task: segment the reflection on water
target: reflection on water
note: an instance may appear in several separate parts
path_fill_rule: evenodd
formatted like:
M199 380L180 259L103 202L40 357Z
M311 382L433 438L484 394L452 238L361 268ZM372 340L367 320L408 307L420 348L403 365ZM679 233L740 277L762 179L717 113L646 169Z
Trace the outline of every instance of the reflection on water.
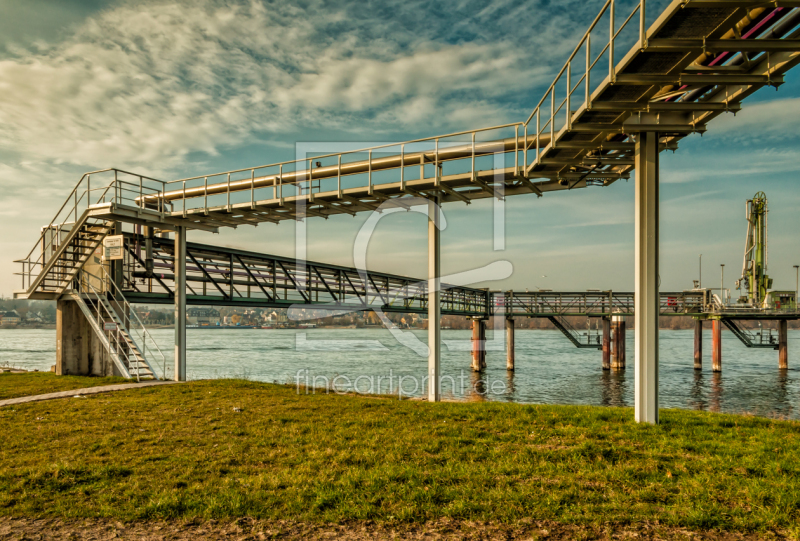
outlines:
M396 393L398 377L404 377L403 387L407 394L422 396L427 392L421 383L426 374L427 360L395 341L389 332L383 329L245 330L212 330L188 329L188 372L190 378L243 377L263 381L293 383L304 369L311 378L375 378L376 384L373 388L369 380L362 379L358 387ZM461 400L632 406L634 388L633 333L628 333L628 368L624 371L602 371L600 351L575 349L558 331L516 330L516 371L505 370L504 334L488 330L487 369L479 375L470 371L470 330L444 330L442 351L443 397ZM800 401L797 367L800 367L800 331L789 331L789 370L777 369L777 351L747 349L728 332L723 333L724 346L723 373L711 373L710 354L704 360L704 371L693 370L693 330L660 332L660 406L724 412L746 412L758 415L797 418ZM0 330L0 363L47 371L55 360L55 332L51 330ZM173 333L169 328L152 331L165 353L172 352ZM704 352L710 352L710 331L706 331ZM412 331L424 343L428 337L426 331Z
M625 377L626 371L618 370L606 370L602 372L602 392L601 405L618 407L630 405L625 402Z

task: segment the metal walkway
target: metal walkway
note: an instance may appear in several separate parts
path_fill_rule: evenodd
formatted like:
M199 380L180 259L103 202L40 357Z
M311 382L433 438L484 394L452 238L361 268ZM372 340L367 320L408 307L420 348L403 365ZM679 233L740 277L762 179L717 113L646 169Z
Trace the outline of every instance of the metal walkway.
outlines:
M332 312L366 310L377 308L387 312L428 313L427 280L297 259L197 243L186 243L186 304L272 308L309 307L309 320L324 310ZM488 319L492 316L530 317L634 315L635 296L633 292L600 291L574 292L535 291L531 292L498 291L443 284L440 304L442 314ZM143 249L146 238L140 235L125 234L125 255L122 277L124 297L133 303L165 304L174 302L174 239L152 238L153 272L148 274ZM717 305L709 290L690 290L677 292L660 292L660 314L689 316L698 318L721 317L728 319L800 319L800 312L792 308L728 312Z

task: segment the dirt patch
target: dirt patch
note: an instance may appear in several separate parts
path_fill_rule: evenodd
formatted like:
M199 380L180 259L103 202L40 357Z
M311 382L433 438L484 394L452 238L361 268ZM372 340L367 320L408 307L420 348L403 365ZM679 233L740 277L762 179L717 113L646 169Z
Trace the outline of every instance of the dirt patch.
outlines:
M284 521L261 521L250 519L241 519L234 521L151 521L128 523L100 519L82 520L0 518L0 540L36 540L40 541L61 540L144 540L165 541L234 540L238 541L272 539L301 540L324 540L339 539L351 541L390 540L432 541L457 539L476 540L613 540L626 539L740 541L768 539L788 539L781 532L767 532L752 534L712 531L693 531L650 524L619 526L579 526L533 521L509 525L462 521L443 520L417 524L399 523L354 522L343 524L319 524Z

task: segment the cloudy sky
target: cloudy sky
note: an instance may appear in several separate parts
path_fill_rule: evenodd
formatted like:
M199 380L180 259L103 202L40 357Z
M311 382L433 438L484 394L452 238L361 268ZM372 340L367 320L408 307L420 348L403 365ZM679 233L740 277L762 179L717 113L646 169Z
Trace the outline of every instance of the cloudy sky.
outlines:
M82 172L116 166L166 180L293 159L297 142L397 141L525 119L602 3L598 0L516 0L427 2L413 0L268 2L184 1L0 0L0 225L0 293L7 296L20 285L12 260L26 255ZM719 283L719 264L726 264L726 288L739 276L745 231L744 202L757 191L765 191L770 199L770 272L777 288L795 288L794 264L800 264L800 177L800 75L791 72L778 92L766 88L745 103L743 112L716 120L705 135L686 138L677 154L662 154L662 290L688 288L698 273L698 255L702 252L704 282ZM506 250L494 251L491 201L445 206L448 227L443 234L443 268L448 274L502 259L513 262L514 274L507 280L483 286L567 290L633 288L633 184L622 181L611 186L545 196L509 197L506 209ZM426 224L422 215L400 213L383 220L369 247L369 263L373 269L420 276L425 272ZM365 216L308 220L308 258L352 265L352 242ZM284 255L294 255L294 223L282 223L211 234L193 233L191 239ZM653 15L663 0L649 8Z

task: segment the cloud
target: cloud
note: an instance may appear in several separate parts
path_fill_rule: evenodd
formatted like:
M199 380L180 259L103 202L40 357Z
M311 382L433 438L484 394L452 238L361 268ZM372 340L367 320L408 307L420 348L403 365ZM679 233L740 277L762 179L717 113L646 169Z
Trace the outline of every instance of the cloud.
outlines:
M388 21L379 18L365 31L369 18L363 15L356 27L346 27L353 5L328 8L314 1L302 9L295 4L247 2L233 5L209 0L187 3L157 2L124 4L87 20L75 34L60 44L0 61L0 147L20 153L28 159L92 166L144 166L149 171L170 169L183 163L189 153L199 152L214 156L224 148L253 141L264 134L311 129L363 130L365 126L388 131L428 125L436 127L471 126L505 121L518 111L503 98L529 87L550 70L546 65L526 66L528 53L509 40L448 43L426 35L414 37L413 29L390 28Z
M756 142L785 142L787 137L796 138L797 126L800 122L800 97L779 99L751 104L745 102L741 111L735 117L731 114L722 115L714 123L712 127L713 133L723 136L727 140L739 143L752 144Z

